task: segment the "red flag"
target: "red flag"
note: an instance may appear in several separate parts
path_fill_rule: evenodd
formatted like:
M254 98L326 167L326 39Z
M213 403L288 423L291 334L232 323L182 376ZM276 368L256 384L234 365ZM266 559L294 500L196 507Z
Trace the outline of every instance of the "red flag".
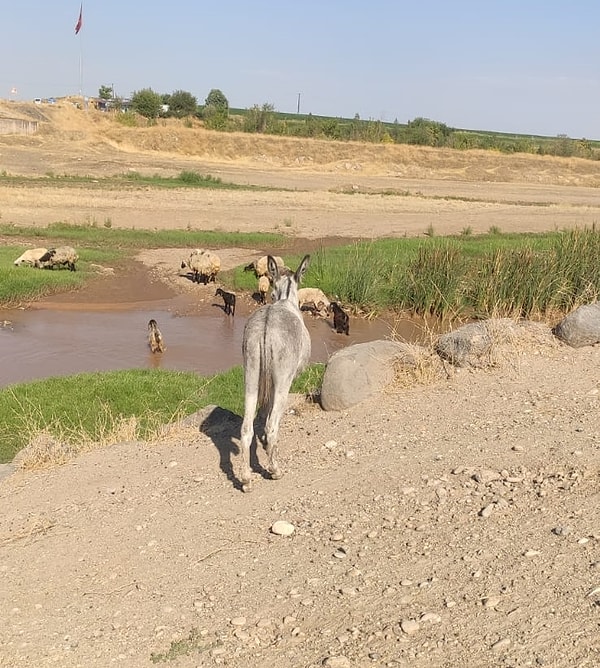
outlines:
M80 10L78 19L75 28L75 34L77 35L79 32L82 26L82 3L80 6Z

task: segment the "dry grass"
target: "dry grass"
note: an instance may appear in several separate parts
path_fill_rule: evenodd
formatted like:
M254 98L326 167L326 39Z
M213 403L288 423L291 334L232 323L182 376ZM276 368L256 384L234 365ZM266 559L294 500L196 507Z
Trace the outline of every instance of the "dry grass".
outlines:
M465 357L469 361L463 365L473 368L488 369L509 366L519 369L519 362L524 353L547 354L560 349L563 344L553 336L550 328L546 324L529 321L519 321L506 318L481 321L481 334L479 338L486 338L483 346L479 340L477 353L465 351ZM392 391L418 385L429 385L450 377L455 372L456 367L442 359L435 351L435 342L438 336L433 330L428 330L429 344L424 346L406 344L406 353L396 361L394 382L391 387ZM465 340L465 345L469 348L469 342Z
M410 350L403 356L397 359L394 368L394 381L391 387L392 391L412 387L416 385L430 385L449 377L445 364L437 354L432 349L423 347L416 345L411 345Z
M105 410L103 414L103 421L93 439L82 426L68 431L53 425L43 428L33 425L26 427L28 445L15 456L13 463L22 470L35 470L64 464L85 452L101 448L105 448L118 443L139 441L143 439L140 422L137 417L115 417ZM164 426L156 419L144 428L144 439L150 442L157 441L163 432Z
M405 145L362 143L211 131L205 129L200 121L162 119L155 125L144 127L126 127L114 120L113 115L90 109L83 113L68 102L42 106L23 103L0 102L0 116L34 118L40 121L40 129L34 141L44 142L68 141L95 150L107 144L126 152L143 152L149 155L165 154L200 157L206 160L268 168L288 167L302 170L341 173L351 178L353 173L364 175L385 173L405 178L458 179L462 181L507 182L528 182L534 184L562 184L597 187L600 183L600 163L588 160L524 154L506 155L491 151L476 150L466 151Z
M24 519L24 525L20 528L0 536L0 546L5 546L9 544L23 540L32 539L47 534L49 530L56 526L56 520L52 517L47 516L43 514L33 514Z

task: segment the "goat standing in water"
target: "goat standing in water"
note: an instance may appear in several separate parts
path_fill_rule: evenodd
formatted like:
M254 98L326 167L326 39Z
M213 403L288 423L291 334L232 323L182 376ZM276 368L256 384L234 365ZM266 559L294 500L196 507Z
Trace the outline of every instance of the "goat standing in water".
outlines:
M224 303L224 310L225 314L235 316L236 296L234 293L224 291L222 288L217 288L215 295L216 296L220 295L223 299Z
M160 353L164 352L166 348L164 344L163 338L155 319L151 319L148 323L148 339L150 348L152 353Z
M268 268L273 281L273 303L260 308L248 319L244 332L242 345L245 385L245 409L241 433L241 482L244 493L251 491L250 449L254 434L254 420L258 404L261 416L265 418L264 435L267 455L269 459L268 470L274 480L282 476L277 460L277 439L280 421L285 409L291 383L309 361L311 349L311 340L298 305L298 286L308 266L310 256L306 254L295 273L290 275L281 272L273 256L268 256Z

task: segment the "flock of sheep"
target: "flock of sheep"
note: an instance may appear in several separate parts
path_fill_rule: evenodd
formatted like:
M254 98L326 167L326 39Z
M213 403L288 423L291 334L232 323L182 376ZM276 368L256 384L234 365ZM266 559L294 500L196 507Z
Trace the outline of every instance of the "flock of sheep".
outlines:
M18 258L14 262L14 266L29 266L39 268L52 269L56 267L66 267L71 271L75 271L77 262L79 257L74 248L67 246L62 246L54 248L40 248L30 249L26 251Z
M333 314L333 327L337 333L349 334L349 317L338 302L330 301L321 289L308 287L298 289L298 298L300 310L310 312L314 315L326 318L329 314ZM221 266L220 257L211 251L203 249L196 249L190 252L189 258L181 263L181 269L189 268L192 273L192 281L205 284L215 281ZM272 288L273 278L268 266L268 256L266 255L255 260L244 267L244 271L253 272L257 279L257 290L259 303L264 306L267 302L267 295ZM235 295L220 288L215 293L224 299L224 310L226 314L234 315L235 309ZM285 264L283 259L279 256L271 256L276 264L279 272L283 274L293 273Z

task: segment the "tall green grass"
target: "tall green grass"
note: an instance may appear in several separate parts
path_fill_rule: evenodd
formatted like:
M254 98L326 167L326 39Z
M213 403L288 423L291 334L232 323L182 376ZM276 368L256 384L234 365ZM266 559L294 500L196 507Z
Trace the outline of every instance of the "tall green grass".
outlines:
M19 450L26 446L36 434L43 431L55 435L58 439L76 444L82 440L97 441L104 440L112 434L120 420L135 417L137 425L136 437L142 439L154 434L158 426L169 423L213 403L239 415L243 415L243 370L238 365L224 373L206 377L191 372L139 369L98 373L85 373L64 377L57 377L13 385L0 390L0 414L3 418L0 433L0 462L10 461ZM321 386L324 364L310 365L293 384L292 391L312 395Z
M600 293L600 232L595 227L540 235L502 235L495 233L475 236L445 237L431 236L425 239L390 239L357 243L347 247L321 250L315 253L305 283L319 286L328 294L366 311L394 309L444 318L471 318L497 316L516 317L541 317L567 311L582 303L598 300Z

